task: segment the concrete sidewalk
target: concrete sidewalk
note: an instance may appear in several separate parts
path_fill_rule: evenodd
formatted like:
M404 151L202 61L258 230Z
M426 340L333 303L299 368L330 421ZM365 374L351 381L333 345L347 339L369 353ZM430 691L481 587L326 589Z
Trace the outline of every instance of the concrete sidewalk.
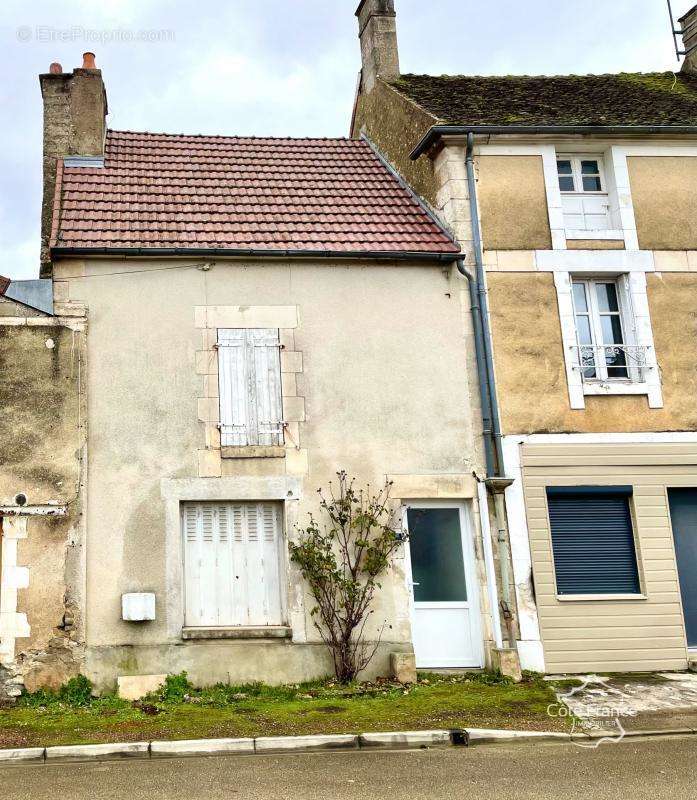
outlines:
M660 731L697 730L697 673L654 673L648 674L603 676L599 675L572 676L585 683L582 687L558 694L576 716L583 720L595 720L607 713L616 712L625 731Z

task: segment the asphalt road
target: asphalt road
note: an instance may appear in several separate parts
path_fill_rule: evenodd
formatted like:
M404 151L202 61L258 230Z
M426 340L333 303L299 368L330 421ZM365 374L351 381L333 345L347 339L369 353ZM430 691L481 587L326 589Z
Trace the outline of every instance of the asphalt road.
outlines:
M689 800L697 798L697 736L634 741L587 750L568 744L506 745L440 750L392 752L355 752L273 756L240 756L5 767L0 768L0 799L7 800L108 800L126 798L130 800L233 800L254 799L335 800L453 798L460 800L538 798L633 800Z

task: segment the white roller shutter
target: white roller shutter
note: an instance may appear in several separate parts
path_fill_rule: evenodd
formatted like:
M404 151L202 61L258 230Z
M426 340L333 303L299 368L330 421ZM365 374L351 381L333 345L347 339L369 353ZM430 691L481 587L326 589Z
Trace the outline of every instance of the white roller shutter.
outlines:
M219 382L221 442L225 446L266 445L279 445L283 443L283 422L282 407L279 333L277 329L218 329Z
M193 627L218 627L283 625L282 588L282 508L278 503L187 503L182 506L182 521L184 544L186 625Z

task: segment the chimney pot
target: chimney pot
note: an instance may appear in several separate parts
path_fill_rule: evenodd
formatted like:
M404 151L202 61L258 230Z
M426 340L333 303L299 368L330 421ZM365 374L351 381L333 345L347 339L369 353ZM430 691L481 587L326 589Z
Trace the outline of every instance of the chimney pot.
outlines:
M50 64L49 70L50 74L62 74L63 70L61 64L57 62L54 62Z
M91 52L85 52L83 55L83 60L82 69L96 69L95 54Z

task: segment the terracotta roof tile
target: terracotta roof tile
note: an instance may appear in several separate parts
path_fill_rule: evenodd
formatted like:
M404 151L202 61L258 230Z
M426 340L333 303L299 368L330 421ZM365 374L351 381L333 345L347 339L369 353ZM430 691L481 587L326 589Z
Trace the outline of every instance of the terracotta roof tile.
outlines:
M108 131L104 168L60 166L60 204L54 223L53 248L152 248L256 250L307 250L315 252L381 252L457 253L457 245L385 167L366 142L346 139L295 139L194 136Z

